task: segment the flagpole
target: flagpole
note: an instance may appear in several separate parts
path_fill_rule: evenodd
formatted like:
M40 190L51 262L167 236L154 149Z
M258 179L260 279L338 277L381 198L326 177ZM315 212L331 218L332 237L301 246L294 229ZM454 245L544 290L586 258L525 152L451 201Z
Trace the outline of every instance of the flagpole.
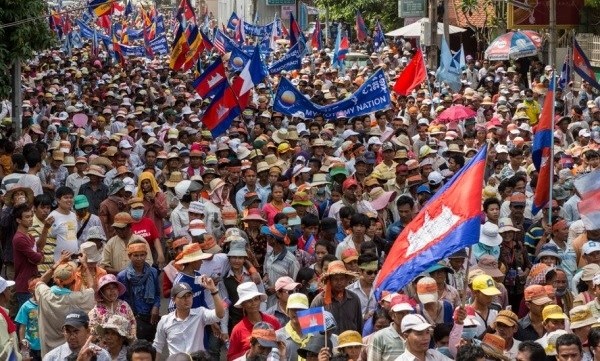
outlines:
M549 189L548 220L548 224L552 227L552 205L553 189L554 167L554 134L555 130L554 123L555 113L554 98L552 102L551 117L551 134L550 153L548 157L550 178L549 176ZM553 68L552 73L552 82L554 88L552 94L554 96L556 89L556 75L555 68Z
M469 276L471 262L472 252L472 245L470 245L468 249L467 258L467 265L465 270L465 274L463 284L464 290L461 295L461 302L463 308L466 303L466 298ZM485 159L484 164L484 175L487 168L488 164L488 155L491 144L491 139L487 139L487 147ZM484 184L486 181L484 177Z

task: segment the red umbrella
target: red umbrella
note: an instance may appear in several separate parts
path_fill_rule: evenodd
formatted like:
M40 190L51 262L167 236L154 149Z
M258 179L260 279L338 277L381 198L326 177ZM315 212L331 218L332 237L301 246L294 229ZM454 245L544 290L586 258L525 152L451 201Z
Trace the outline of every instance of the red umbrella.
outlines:
M447 109L442 112L437 118L438 121L444 123L456 122L470 118L476 117L477 113L473 110L469 108L462 105L453 105Z

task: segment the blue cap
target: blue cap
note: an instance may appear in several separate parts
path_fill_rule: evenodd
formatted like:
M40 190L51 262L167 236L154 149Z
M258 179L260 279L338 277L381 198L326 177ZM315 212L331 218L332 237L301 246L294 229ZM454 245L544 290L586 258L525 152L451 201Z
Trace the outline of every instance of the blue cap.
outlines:
M429 186L425 184L421 184L417 189L417 194L423 193L427 193L431 194L431 192Z
M371 164L371 165L375 164L376 157L375 153L371 151L368 151L363 154L364 159L365 159L367 164Z

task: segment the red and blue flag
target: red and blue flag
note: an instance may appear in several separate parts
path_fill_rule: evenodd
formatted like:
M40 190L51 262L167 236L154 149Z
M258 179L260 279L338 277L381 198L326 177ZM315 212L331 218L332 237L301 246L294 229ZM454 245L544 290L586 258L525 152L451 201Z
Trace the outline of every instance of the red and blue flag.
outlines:
M357 34L357 38L359 42L363 42L366 41L368 35L367 34L367 28L363 18L360 12L360 11L357 10L356 15L356 23L355 27Z
M315 28L312 34L311 39L311 45L313 49L318 49L319 51L322 47L322 36L321 25L319 19L316 20Z
M233 81L232 86L234 93L238 99L238 103L241 108L245 109L248 104L248 102L251 92L250 92L256 85L262 81L267 74L267 72L260 56L260 49L258 43L250 59L246 64L238 77Z
M552 72L547 94L545 98L539 121L535 129L532 148L532 158L535 169L539 172L537 184L533 200L532 211L534 215L550 201L550 196L553 156L552 148L554 103L554 93L556 85L556 78Z
M290 45L289 43L290 48L296 44L297 42L302 40L302 36L303 36L302 32L298 23L295 19L292 13L290 13L290 24L289 35Z
M241 111L235 94L227 81L224 81L216 92L214 97L202 117L202 122L215 138L224 133L231 126L233 119L240 115Z
M221 57L217 57L217 59L210 65L193 81L193 85L196 91L202 99L209 97L217 91L222 83L227 81L225 70L224 66L222 62Z
M598 201L600 198L600 170L596 170L577 178L574 182L575 188L581 199L578 204L578 211L586 229L598 229L598 225L600 224L600 209L598 206Z
M590 62L574 37L573 38L573 70L584 80L594 87L600 90L600 85L597 80L593 69Z
M320 332L325 332L325 326L324 307L314 307L306 310L297 311L297 315L300 326L303 334L308 334Z
M397 292L412 281L417 276L431 265L461 249L468 247L478 242L479 238L481 222L481 195L484 182L485 162L487 154L487 145L484 145L468 164L455 174L449 182L443 186L418 214L404 229L396 239L383 265L375 285L376 295L379 300L383 291Z
M202 31L200 31L201 36L202 38L202 42L205 50L210 52L211 51L213 50L214 46L214 45L206 34Z

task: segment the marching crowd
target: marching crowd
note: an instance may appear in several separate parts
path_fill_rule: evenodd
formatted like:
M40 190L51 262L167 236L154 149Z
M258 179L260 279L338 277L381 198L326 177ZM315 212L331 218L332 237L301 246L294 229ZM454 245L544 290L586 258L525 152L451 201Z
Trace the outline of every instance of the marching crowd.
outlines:
M351 360L355 361L530 360L600 360L600 224L581 220L574 180L583 174L600 171L600 99L589 84L570 83L554 92L554 198L537 215L532 213L532 197L539 179L531 158L532 142L553 71L534 58L518 62L492 62L467 57L460 91L455 92L435 81L435 73L408 96L393 94L389 109L350 119L341 114L336 119L291 117L272 110L276 85L285 76L314 103L327 105L350 96L376 69L384 69L390 86L415 53L409 42L397 42L370 56L367 64L349 64L344 72L332 67L329 51L313 51L304 57L301 70L273 75L255 87L250 103L224 134L215 137L203 127L203 114L210 100L199 98L192 85L193 74L170 71L164 56L150 60L131 58L124 64L113 64L104 55L92 58L89 46L72 50L71 57L59 50L46 50L23 66L22 136L0 139L2 277L0 283L0 359L65 360L168 360ZM490 144L486 162L479 243L436 262L404 289L390 290L375 298L374 282L397 237L418 212L486 143ZM297 312L323 305L325 331L304 334ZM441 122L437 115L454 105L464 105L477 113L474 117ZM11 128L10 104L4 101L1 111L3 129Z

